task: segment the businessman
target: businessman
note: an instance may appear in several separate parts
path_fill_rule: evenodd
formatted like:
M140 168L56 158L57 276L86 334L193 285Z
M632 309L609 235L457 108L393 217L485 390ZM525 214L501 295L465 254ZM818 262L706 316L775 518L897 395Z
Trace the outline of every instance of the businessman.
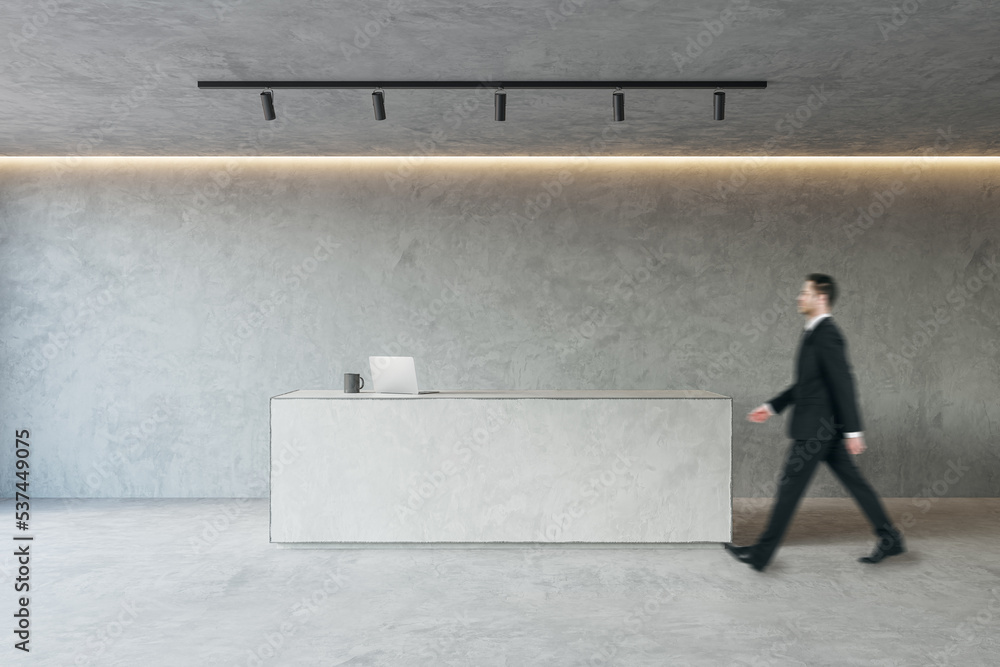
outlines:
M798 349L795 382L781 394L749 413L749 421L760 423L794 405L788 428L789 437L793 439L779 484L778 495L767 526L755 544L746 546L723 545L734 557L762 572L775 553L799 502L819 462L824 460L835 475L851 494L871 523L878 540L872 555L860 558L861 562L874 563L905 551L902 534L894 528L877 495L862 475L850 455L858 455L865 450L860 416L844 338L831 316L830 310L837 297L837 287L832 278L824 274L808 274L797 300L798 311L805 316L806 324Z

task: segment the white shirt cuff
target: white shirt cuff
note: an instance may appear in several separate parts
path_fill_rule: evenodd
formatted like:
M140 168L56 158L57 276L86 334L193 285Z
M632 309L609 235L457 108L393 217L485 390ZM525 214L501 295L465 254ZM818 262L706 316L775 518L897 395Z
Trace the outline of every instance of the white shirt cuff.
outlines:
M853 432L849 433L845 433L844 436L846 438L850 438L861 437L863 434L863 432Z
M763 407L764 407L768 410L771 415L775 415L777 414L769 403L765 403Z

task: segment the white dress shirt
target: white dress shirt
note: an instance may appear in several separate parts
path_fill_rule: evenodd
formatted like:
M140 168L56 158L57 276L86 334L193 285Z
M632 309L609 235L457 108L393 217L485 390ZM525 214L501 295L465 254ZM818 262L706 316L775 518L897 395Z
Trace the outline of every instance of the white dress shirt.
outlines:
M811 331L817 325L819 321L826 317L830 317L831 313L823 313L812 318L805 327L804 332ZM845 433L843 437L848 438L861 437L864 432L854 432L850 433ZM769 403L765 403L762 407L766 408L771 415L776 415L777 413L773 409Z

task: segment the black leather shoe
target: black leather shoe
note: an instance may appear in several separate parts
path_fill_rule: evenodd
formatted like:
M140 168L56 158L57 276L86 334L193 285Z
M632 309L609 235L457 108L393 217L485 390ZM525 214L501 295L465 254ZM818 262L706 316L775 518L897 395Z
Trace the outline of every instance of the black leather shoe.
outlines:
M759 572L763 571L764 567L753 560L752 551L752 546L738 546L728 543L724 543L725 549L730 553L740 562L750 565L753 569Z
M897 535L895 539L888 545L883 548L883 540L879 542L870 556L860 557L857 561L867 563L877 563L887 557L904 553L906 549L901 535Z
M753 546L740 546L734 545L730 543L724 543L724 548L729 551L735 555L745 554L749 553Z

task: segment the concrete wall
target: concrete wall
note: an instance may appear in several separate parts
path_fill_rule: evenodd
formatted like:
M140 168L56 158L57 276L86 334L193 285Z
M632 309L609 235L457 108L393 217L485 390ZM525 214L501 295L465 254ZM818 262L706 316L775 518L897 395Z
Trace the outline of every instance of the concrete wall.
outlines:
M788 443L781 416L759 426L745 421L745 413L782 390L793 380L793 355L803 321L795 310L795 296L807 272L830 272L843 288L833 314L848 339L869 449L857 462L884 496L997 496L1000 423L999 165L996 160L835 160L441 159L412 164L400 159L108 159L0 159L0 269L2 281L0 400L6 445L0 449L0 496L13 495L14 430L30 429L32 497L190 497L267 496L268 397L298 388L340 388L344 371L367 373L368 354L412 354L423 387L445 389L704 389L734 397L734 495L771 497ZM824 468L810 487L812 496L844 495Z

